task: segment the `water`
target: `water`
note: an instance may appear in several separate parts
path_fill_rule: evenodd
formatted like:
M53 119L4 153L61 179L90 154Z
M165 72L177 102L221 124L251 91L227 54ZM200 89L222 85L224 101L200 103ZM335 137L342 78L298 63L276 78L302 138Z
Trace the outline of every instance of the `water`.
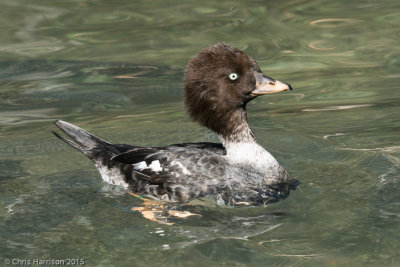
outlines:
M0 67L0 264L11 260L22 265L33 265L34 259L45 260L83 259L88 266L400 266L400 91L400 6L397 1L201 1L177 1L166 4L162 1L17 1L1 1ZM186 62L199 50L221 41L228 42L254 57L267 75L292 84L294 92L260 97L248 105L249 120L258 139L302 184L285 201L262 208L224 208L208 206L194 206L189 209L202 216L174 220L175 225L169 226L151 222L129 209L142 203L121 189L104 184L90 161L51 135L55 118L70 121L112 142L153 145L192 141L217 141L216 136L187 119L182 106L182 76Z

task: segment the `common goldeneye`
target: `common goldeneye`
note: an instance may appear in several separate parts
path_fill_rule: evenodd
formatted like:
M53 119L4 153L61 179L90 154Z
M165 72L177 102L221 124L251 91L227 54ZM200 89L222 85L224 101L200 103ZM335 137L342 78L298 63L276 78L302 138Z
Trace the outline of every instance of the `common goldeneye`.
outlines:
M191 118L217 133L222 144L205 142L176 144L162 147L145 147L120 144L111 144L70 123L59 120L54 124L72 139L67 139L54 132L57 137L84 154L94 162L104 181L127 188L131 192L165 201L184 202L207 196L213 196L218 204L235 206L248 205L261 205L279 201L287 196L291 190L296 188L298 181L289 177L286 171L271 154L257 143L254 135L247 122L246 103L259 96L293 89L290 85L271 78L263 74L255 60L241 51L227 44L223 43L214 45L198 53L187 65L184 80L184 101L186 109Z

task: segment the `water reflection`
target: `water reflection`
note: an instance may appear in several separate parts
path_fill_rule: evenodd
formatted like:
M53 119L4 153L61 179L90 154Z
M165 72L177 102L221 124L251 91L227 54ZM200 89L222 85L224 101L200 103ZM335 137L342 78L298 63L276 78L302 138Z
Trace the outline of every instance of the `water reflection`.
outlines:
M56 20L67 11L63 9L30 4L24 5L20 4L14 1L5 1L2 5L6 7L7 10L19 10L23 9L24 11L28 10L29 16L24 17L22 24L15 33L15 35L20 41L13 43L9 43L5 45L0 45L0 52L17 54L18 55L32 57L52 53L64 49L64 46L61 40L51 37L43 39L35 34L40 31L41 24L47 20Z
M309 22L310 25L315 26L322 28L331 28L347 26L350 24L358 23L362 22L360 20L347 18L326 18L324 19L319 19Z
M336 46L333 46L326 41L324 40L316 40L318 41L313 41L310 43L308 45L309 48L317 50L326 51L332 50L336 49Z

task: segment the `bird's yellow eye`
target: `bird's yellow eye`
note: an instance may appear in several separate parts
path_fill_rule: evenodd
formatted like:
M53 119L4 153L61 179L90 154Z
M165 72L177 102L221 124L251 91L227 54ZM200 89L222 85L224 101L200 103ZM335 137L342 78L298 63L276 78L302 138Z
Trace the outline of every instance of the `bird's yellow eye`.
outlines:
M236 73L231 73L229 76L229 77L231 80L235 80L240 76Z

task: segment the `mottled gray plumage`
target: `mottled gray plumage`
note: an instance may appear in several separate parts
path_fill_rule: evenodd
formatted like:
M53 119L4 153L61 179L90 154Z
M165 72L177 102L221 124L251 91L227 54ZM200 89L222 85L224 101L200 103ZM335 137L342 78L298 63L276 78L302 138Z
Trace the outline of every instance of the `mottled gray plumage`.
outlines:
M95 164L105 181L112 184L122 185L135 193L167 201L185 202L207 196L214 196L218 204L237 205L260 205L275 202L286 197L298 185L298 181L289 177L286 171L269 152L257 144L254 135L247 122L245 104L257 96L291 89L290 85L285 84L263 75L256 62L244 53L226 44L218 44L201 52L189 62L185 74L185 104L188 112L193 119L216 132L221 140L222 144L208 143L192 143L178 144L162 147L143 147L117 144L113 145L68 122L56 121L55 125L72 139L67 139L55 133L55 135L90 158Z
M288 192L298 183L294 180L290 180L285 169L280 168L280 182L266 186L263 180L260 181L259 177L260 173L254 173L252 169L245 164L230 165L225 156L226 151L217 144L209 143L200 144L190 144L174 145L163 148L156 148L154 152L142 159L149 165L154 161L159 161L162 167L162 171L153 171L150 169L144 169L140 173L145 175L148 183L142 187L140 191L157 197L164 200L185 202L190 200L208 195L214 195L218 199L222 199L225 204L234 205L258 205L276 201L287 196ZM137 152L143 149L147 152L151 151L147 148L139 148L120 154L113 159L125 163L132 164L142 161L137 158Z

